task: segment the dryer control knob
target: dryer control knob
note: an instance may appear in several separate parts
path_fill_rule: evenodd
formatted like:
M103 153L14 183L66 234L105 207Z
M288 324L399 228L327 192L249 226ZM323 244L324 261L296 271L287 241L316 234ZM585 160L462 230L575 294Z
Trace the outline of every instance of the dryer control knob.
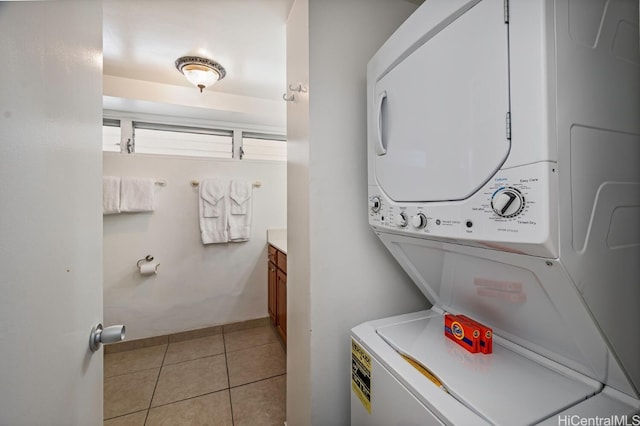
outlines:
M403 228L407 226L408 222L406 214L403 211L395 216L395 224L400 227L404 227Z
M381 208L381 201L379 197L377 196L373 196L369 201L369 206L371 211L375 213L379 212Z
M491 201L492 209L498 216L507 218L516 216L523 210L525 202L524 197L520 191L511 187L500 188L500 189L494 193Z
M418 229L420 229L425 228L427 224L427 220L426 216L422 213L417 213L419 214L415 215L411 218L411 222L412 226Z

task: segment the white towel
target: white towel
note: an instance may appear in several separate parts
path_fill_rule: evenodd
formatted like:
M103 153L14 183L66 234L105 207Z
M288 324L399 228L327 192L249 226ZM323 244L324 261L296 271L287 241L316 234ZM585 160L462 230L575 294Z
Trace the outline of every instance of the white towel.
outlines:
M155 207L155 179L149 178L121 178L120 201L120 212L143 212L154 211Z
M252 210L252 183L244 180L232 180L229 191L230 211L228 222L229 234L229 240L235 242L249 241L251 232Z
M228 205L227 196L228 182L224 180L208 178L200 181L199 212L199 217L202 240L203 244L219 243L224 243L228 242L228 234L227 230L228 220Z
M103 176L103 215L114 214L120 213L120 178L115 176Z

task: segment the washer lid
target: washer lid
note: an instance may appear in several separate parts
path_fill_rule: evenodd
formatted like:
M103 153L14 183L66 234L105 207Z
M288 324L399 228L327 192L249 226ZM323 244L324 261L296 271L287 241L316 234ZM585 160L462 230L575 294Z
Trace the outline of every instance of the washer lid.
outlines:
M509 109L508 46L508 25L504 23L503 0L483 0L458 17L452 16L432 28L425 27L419 40L407 38L403 43L406 51L398 51L392 61L371 59L368 79L374 79L372 100L369 106L369 148L375 152L375 175L382 189L396 202L461 200L470 196L489 180L505 161L510 147L506 122ZM386 69L371 69L382 64L397 62L396 66ZM450 7L443 3L432 7Z
M535 424L589 397L599 390L597 383L576 374L570 376L569 370L565 373L547 367L508 349L494 341L492 354L471 354L444 336L444 316L436 315L378 328L376 333L397 351L425 367L441 381L445 389L459 401L492 424L510 425L519 424Z

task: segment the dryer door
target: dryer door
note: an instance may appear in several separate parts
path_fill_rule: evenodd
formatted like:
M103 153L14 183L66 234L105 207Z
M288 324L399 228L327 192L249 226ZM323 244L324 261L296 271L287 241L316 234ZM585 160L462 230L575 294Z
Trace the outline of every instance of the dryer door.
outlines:
M503 0L483 0L461 15L434 26L406 32L420 37L406 40L406 50L397 53L397 65L373 77L373 101L369 106L369 120L374 120L369 136L369 150L374 156L375 175L378 183L391 199L403 202L461 200L470 196L489 180L505 161L511 147L507 133L506 118L509 110L508 45L508 26L505 22ZM431 8L443 7L442 3L433 2Z

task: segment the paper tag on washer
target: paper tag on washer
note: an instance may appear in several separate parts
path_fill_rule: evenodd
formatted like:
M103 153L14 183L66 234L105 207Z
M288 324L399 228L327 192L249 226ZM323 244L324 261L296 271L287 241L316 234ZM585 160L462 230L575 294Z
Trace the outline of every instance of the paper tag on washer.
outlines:
M352 339L352 365L351 384L352 390L360 400L362 404L369 414L371 413L371 357L356 341Z

